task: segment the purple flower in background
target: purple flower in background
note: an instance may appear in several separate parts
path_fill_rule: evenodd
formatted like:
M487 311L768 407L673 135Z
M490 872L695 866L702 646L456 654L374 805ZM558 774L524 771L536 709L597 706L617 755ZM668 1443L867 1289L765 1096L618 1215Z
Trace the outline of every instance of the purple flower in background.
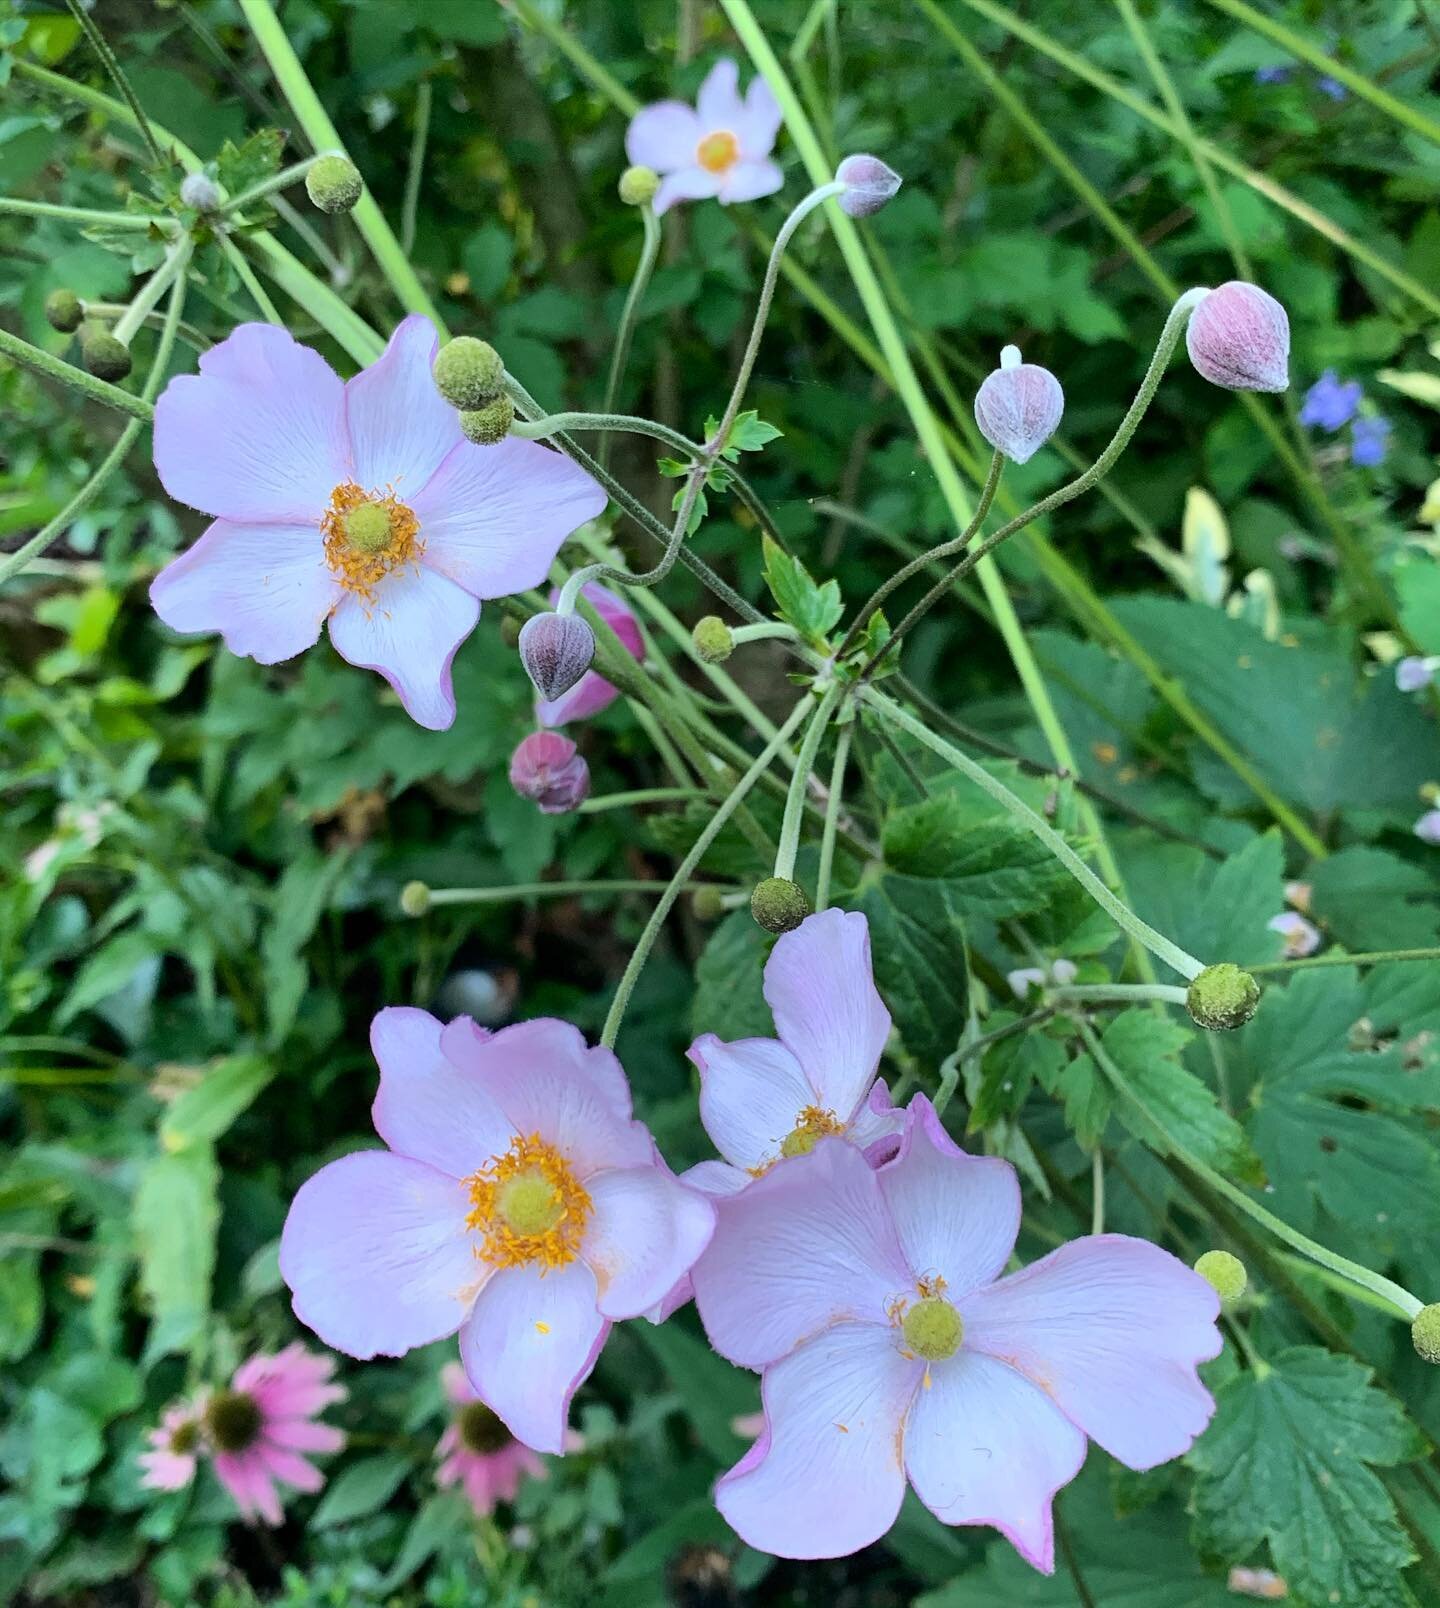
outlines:
M1413 832L1416 837L1428 844L1440 846L1440 808L1428 810L1414 823Z
M1384 462L1388 452L1388 440L1392 427L1387 419L1376 414L1355 419L1352 427L1350 456L1353 464L1363 467L1375 467Z
M1346 99L1348 95L1348 89L1336 79L1327 75L1320 75L1316 81L1316 86L1321 92L1334 101L1338 102Z
M1404 693L1419 691L1432 681L1436 667L1440 667L1440 658L1424 658L1416 656L1408 656L1400 659L1395 666L1395 681L1398 690Z
M1293 74L1293 67L1286 65L1272 65L1257 69L1254 76L1256 83L1264 85L1272 85L1286 83Z
M1323 428L1332 432L1340 429L1354 418L1363 394L1363 389L1359 381L1341 381L1333 369L1327 369L1306 393L1299 417L1301 425Z
M1288 958L1298 958L1311 954L1319 947L1322 940L1319 930L1301 914L1292 910L1275 915L1267 923L1268 928L1281 936L1284 956Z

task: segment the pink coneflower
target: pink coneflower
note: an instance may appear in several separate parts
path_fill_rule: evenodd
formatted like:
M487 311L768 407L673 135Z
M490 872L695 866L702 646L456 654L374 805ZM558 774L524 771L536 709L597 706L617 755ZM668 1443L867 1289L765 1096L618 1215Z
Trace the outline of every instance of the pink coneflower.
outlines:
M440 1461L436 1474L437 1483L444 1488L460 1483L477 1516L487 1516L499 1501L514 1501L523 1475L544 1479L548 1474L542 1459L530 1448L515 1440L499 1417L481 1401L458 1363L448 1363L441 1373L446 1398L456 1410L435 1451Z
M151 1450L141 1453L138 1460L143 1471L141 1483L146 1488L169 1491L180 1489L191 1482L195 1475L198 1454L202 1446L202 1420L206 1399L203 1394L190 1401L173 1403L164 1413L160 1424L145 1437Z

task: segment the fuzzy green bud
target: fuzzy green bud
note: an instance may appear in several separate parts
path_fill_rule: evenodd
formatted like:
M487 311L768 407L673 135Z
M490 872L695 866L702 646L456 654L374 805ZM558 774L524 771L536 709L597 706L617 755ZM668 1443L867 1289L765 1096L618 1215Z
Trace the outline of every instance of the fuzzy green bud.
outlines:
M759 883L752 893L751 904L752 914L757 923L768 931L778 934L788 932L799 926L811 912L810 900L802 887L791 879L771 876Z
M337 154L321 156L306 172L305 185L309 198L318 209L328 214L351 212L363 193L363 180L358 170L348 158Z
M696 919L708 923L720 919L724 912L723 896L719 887L712 884L705 884L696 889L691 900L691 910Z
M480 410L501 393L503 381L503 363L497 352L487 343L474 337L462 336L451 340L439 351L431 372L438 390L450 405L461 410Z
M721 663L730 656L734 648L733 632L730 627L718 617L711 615L703 618L695 625L692 635L692 642L698 657L707 664Z
M1212 1031L1230 1030L1242 1026L1254 1016L1260 997L1260 988L1253 976L1232 963L1224 962L1204 968L1190 983L1187 994L1187 1010L1197 1025Z
M406 884L400 894L399 903L402 913L413 918L417 918L427 913L431 903L431 891L428 885L417 880Z
M1244 1293L1248 1283L1248 1275L1244 1264L1231 1253L1221 1250L1213 1250L1202 1254L1194 1264L1194 1271L1215 1289L1223 1305L1228 1307L1237 1302Z
M905 1312L902 1322L902 1333L909 1348L917 1356L929 1362L946 1360L955 1354L963 1339L964 1326L960 1314L949 1301L938 1295L919 1300Z
M112 382L122 380L131 373L132 359L128 348L109 331L97 324L83 326L80 335L80 350L83 363L88 372L100 379Z
M83 304L73 290L66 288L57 288L47 296L44 306L44 315L51 327L60 332L69 334L79 328L84 316Z
M658 191L660 182L658 174L651 168L637 165L629 168L622 174L618 184L619 197L624 204L632 206L642 206L651 202Z
M510 398L502 392L477 409L462 411L459 415L459 422L463 433L471 443L483 446L494 446L507 438L515 417L513 404Z
M1428 1363L1440 1365L1440 1303L1430 1303L1423 1307L1413 1320L1411 1330L1412 1341L1417 1354Z

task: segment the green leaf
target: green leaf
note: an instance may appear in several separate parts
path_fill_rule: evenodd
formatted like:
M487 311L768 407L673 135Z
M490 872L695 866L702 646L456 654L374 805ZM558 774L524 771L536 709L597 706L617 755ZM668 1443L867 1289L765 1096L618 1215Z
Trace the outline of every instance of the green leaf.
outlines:
M1043 908L1057 891L1068 885L1069 873L1036 838L1003 815L976 822L966 800L952 795L940 795L894 811L885 819L883 846L887 865L908 877L944 880L956 909L967 917L998 920L1026 915Z
M473 1528L474 1516L467 1500L460 1491L453 1489L436 1493L422 1505L408 1529L396 1560L380 1585L381 1592L392 1592L406 1581L435 1554Z
M370 1515L385 1505L401 1484L410 1468L410 1460L398 1453L388 1452L368 1457L345 1468L330 1485L310 1521L312 1529L330 1528Z
M779 617L793 626L807 642L821 651L827 648L829 635L841 618L843 606L838 582L832 579L818 585L800 561L784 552L767 534L763 539L764 577L775 602Z
M227 139L215 159L215 176L228 194L232 198L277 173L280 168L284 146L284 136L275 129L260 129L238 145Z
M289 862L274 894L275 916L266 928L260 946L266 985L266 1007L270 1043L281 1043L293 1026L309 980L309 969L301 951L313 934L352 859L354 850L346 845L327 855L311 847Z
M773 1018L763 995L763 968L773 940L756 922L747 907L730 912L714 930L696 965L696 987L691 1009L692 1031L697 1035L710 1032L726 1040L774 1036Z
M1283 909L1283 844L1277 831L1258 836L1219 863L1192 846L1131 837L1123 838L1122 869L1131 906L1144 920L1207 963L1229 961L1242 965L1274 960L1280 948L1279 939L1266 923Z
M237 1055L220 1060L207 1069L200 1082L182 1093L169 1108L161 1122L159 1131L162 1144L167 1150L182 1151L198 1144L207 1144L221 1137L273 1078L276 1068L268 1059L253 1055Z
M1432 871L1368 845L1351 845L1312 865L1306 875L1312 889L1311 913L1332 935L1352 951L1434 946L1440 929L1440 905L1435 901L1440 888Z
M982 1076L967 1123L967 1132L979 1132L996 1120L1019 1114L1034 1082L1053 1091L1066 1068L1066 1051L1062 1043L1038 1029L1021 1031L995 1045L983 1055ZM984 1019L985 1032L993 1033L1019 1017L1017 1011L994 1011Z
M1425 1445L1396 1402L1372 1385L1370 1370L1351 1359L1308 1346L1284 1351L1268 1367L1236 1375L1218 1390L1216 1417L1188 1457L1199 1476L1194 1490L1195 1536L1202 1551L1228 1562L1248 1558L1262 1540L1268 1542L1276 1569L1300 1604L1344 1603L1345 1608L1395 1608L1399 1573L1415 1556L1389 1496L1371 1468L1402 1463L1422 1454Z
M153 1325L147 1348L151 1357L189 1348L203 1333L207 1322L219 1213L217 1196L218 1170L210 1147L198 1144L185 1151L152 1159L142 1170L133 1208L132 1224L140 1260L140 1281L150 1305Z
M855 902L868 918L876 982L911 1053L932 1068L954 1051L965 1024L968 1007L968 972L962 914L951 884L886 872L863 884Z

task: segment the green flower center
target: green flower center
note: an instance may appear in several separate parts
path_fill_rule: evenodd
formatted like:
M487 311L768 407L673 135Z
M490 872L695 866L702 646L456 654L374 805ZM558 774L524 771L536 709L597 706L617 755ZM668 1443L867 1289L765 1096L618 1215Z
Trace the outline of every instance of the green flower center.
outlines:
M360 552L368 554L376 553L387 547L392 538L392 523L389 511L381 503L368 501L360 503L343 516L345 535L349 544Z
M246 1392L218 1391L211 1399L205 1413L205 1422L210 1436L219 1451L233 1453L243 1451L252 1445L258 1437L263 1421L260 1409L253 1397Z
M565 1211L565 1205L553 1183L539 1171L520 1173L504 1182L499 1189L497 1204L500 1217L514 1234L527 1238L543 1235L556 1226Z
M459 1438L466 1451L477 1454L492 1454L503 1449L511 1439L509 1432L494 1412L482 1402L476 1401L465 1404L459 1413L457 1423Z
M186 1420L176 1427L171 1436L169 1449L173 1453L180 1455L188 1455L196 1449L199 1437L198 1424L193 1420Z
M931 1296L917 1302L906 1311L902 1321L902 1330L907 1345L916 1356L930 1362L946 1360L958 1350L963 1337L963 1322L956 1308L941 1296Z

